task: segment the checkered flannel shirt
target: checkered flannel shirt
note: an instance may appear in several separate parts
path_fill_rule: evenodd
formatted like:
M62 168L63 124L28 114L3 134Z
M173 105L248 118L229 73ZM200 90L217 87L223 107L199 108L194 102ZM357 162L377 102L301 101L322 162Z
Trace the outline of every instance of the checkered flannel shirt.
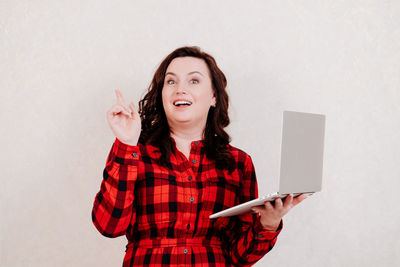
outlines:
M92 219L95 226L101 234L107 237L115 237L126 235L128 242L122 266L251 266L272 249L282 228L282 222L275 232L263 228L258 214L249 213L238 216L209 219L211 214L258 197L257 181L253 164L248 154L228 144L236 163L236 168L231 174L226 170L216 168L214 161L207 158L203 150L203 141L195 141L191 143L189 160L176 147L171 156L168 166L160 166L156 162L160 152L154 146L140 144L136 146L127 145L116 139L110 151L104 171L100 189L95 198L92 213Z

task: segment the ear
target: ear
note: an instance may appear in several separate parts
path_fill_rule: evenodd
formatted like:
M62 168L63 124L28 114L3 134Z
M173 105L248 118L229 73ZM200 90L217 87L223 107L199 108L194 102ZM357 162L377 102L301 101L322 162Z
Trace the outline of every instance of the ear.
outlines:
M216 99L215 95L214 95L211 100L211 106L214 107L216 106Z

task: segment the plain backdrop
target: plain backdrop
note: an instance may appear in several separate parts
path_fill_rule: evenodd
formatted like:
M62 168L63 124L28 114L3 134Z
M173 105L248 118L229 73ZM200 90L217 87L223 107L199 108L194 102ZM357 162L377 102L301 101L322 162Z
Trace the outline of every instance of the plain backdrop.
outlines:
M95 195L99 190L106 158L114 139L105 119L106 111L116 102L114 89L119 88L127 99L137 103L144 94L158 65L165 56L181 45L195 45L214 56L228 78L231 124L228 128L233 144L252 156L256 168L260 194L276 191L278 186L282 114L284 109L326 114L326 137L323 190L306 200L285 216L283 230L274 249L254 266L400 266L399 188L400 184L400 1L356 1L330 0L290 1L286 0L244 1L23 1L0 0L0 102L1 193L0 266L121 266L127 241L125 237L111 239L101 236L92 224L91 211Z

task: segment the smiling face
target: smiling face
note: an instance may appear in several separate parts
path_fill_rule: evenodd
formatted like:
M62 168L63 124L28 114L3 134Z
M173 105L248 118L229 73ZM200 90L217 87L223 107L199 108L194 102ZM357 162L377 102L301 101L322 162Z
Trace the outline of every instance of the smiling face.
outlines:
M207 119L208 112L211 106L215 106L215 98L210 75L208 67L206 63L203 59L192 57L179 57L172 60L166 71L162 92L162 100L165 113L170 127L174 129L190 126L197 127L201 126L204 129Z

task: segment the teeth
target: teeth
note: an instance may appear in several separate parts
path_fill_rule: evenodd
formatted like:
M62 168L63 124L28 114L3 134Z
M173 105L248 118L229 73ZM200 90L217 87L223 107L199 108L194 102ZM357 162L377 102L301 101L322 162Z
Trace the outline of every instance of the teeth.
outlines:
M174 103L175 106L182 105L191 105L191 103L187 101L185 101L180 100L175 102Z

